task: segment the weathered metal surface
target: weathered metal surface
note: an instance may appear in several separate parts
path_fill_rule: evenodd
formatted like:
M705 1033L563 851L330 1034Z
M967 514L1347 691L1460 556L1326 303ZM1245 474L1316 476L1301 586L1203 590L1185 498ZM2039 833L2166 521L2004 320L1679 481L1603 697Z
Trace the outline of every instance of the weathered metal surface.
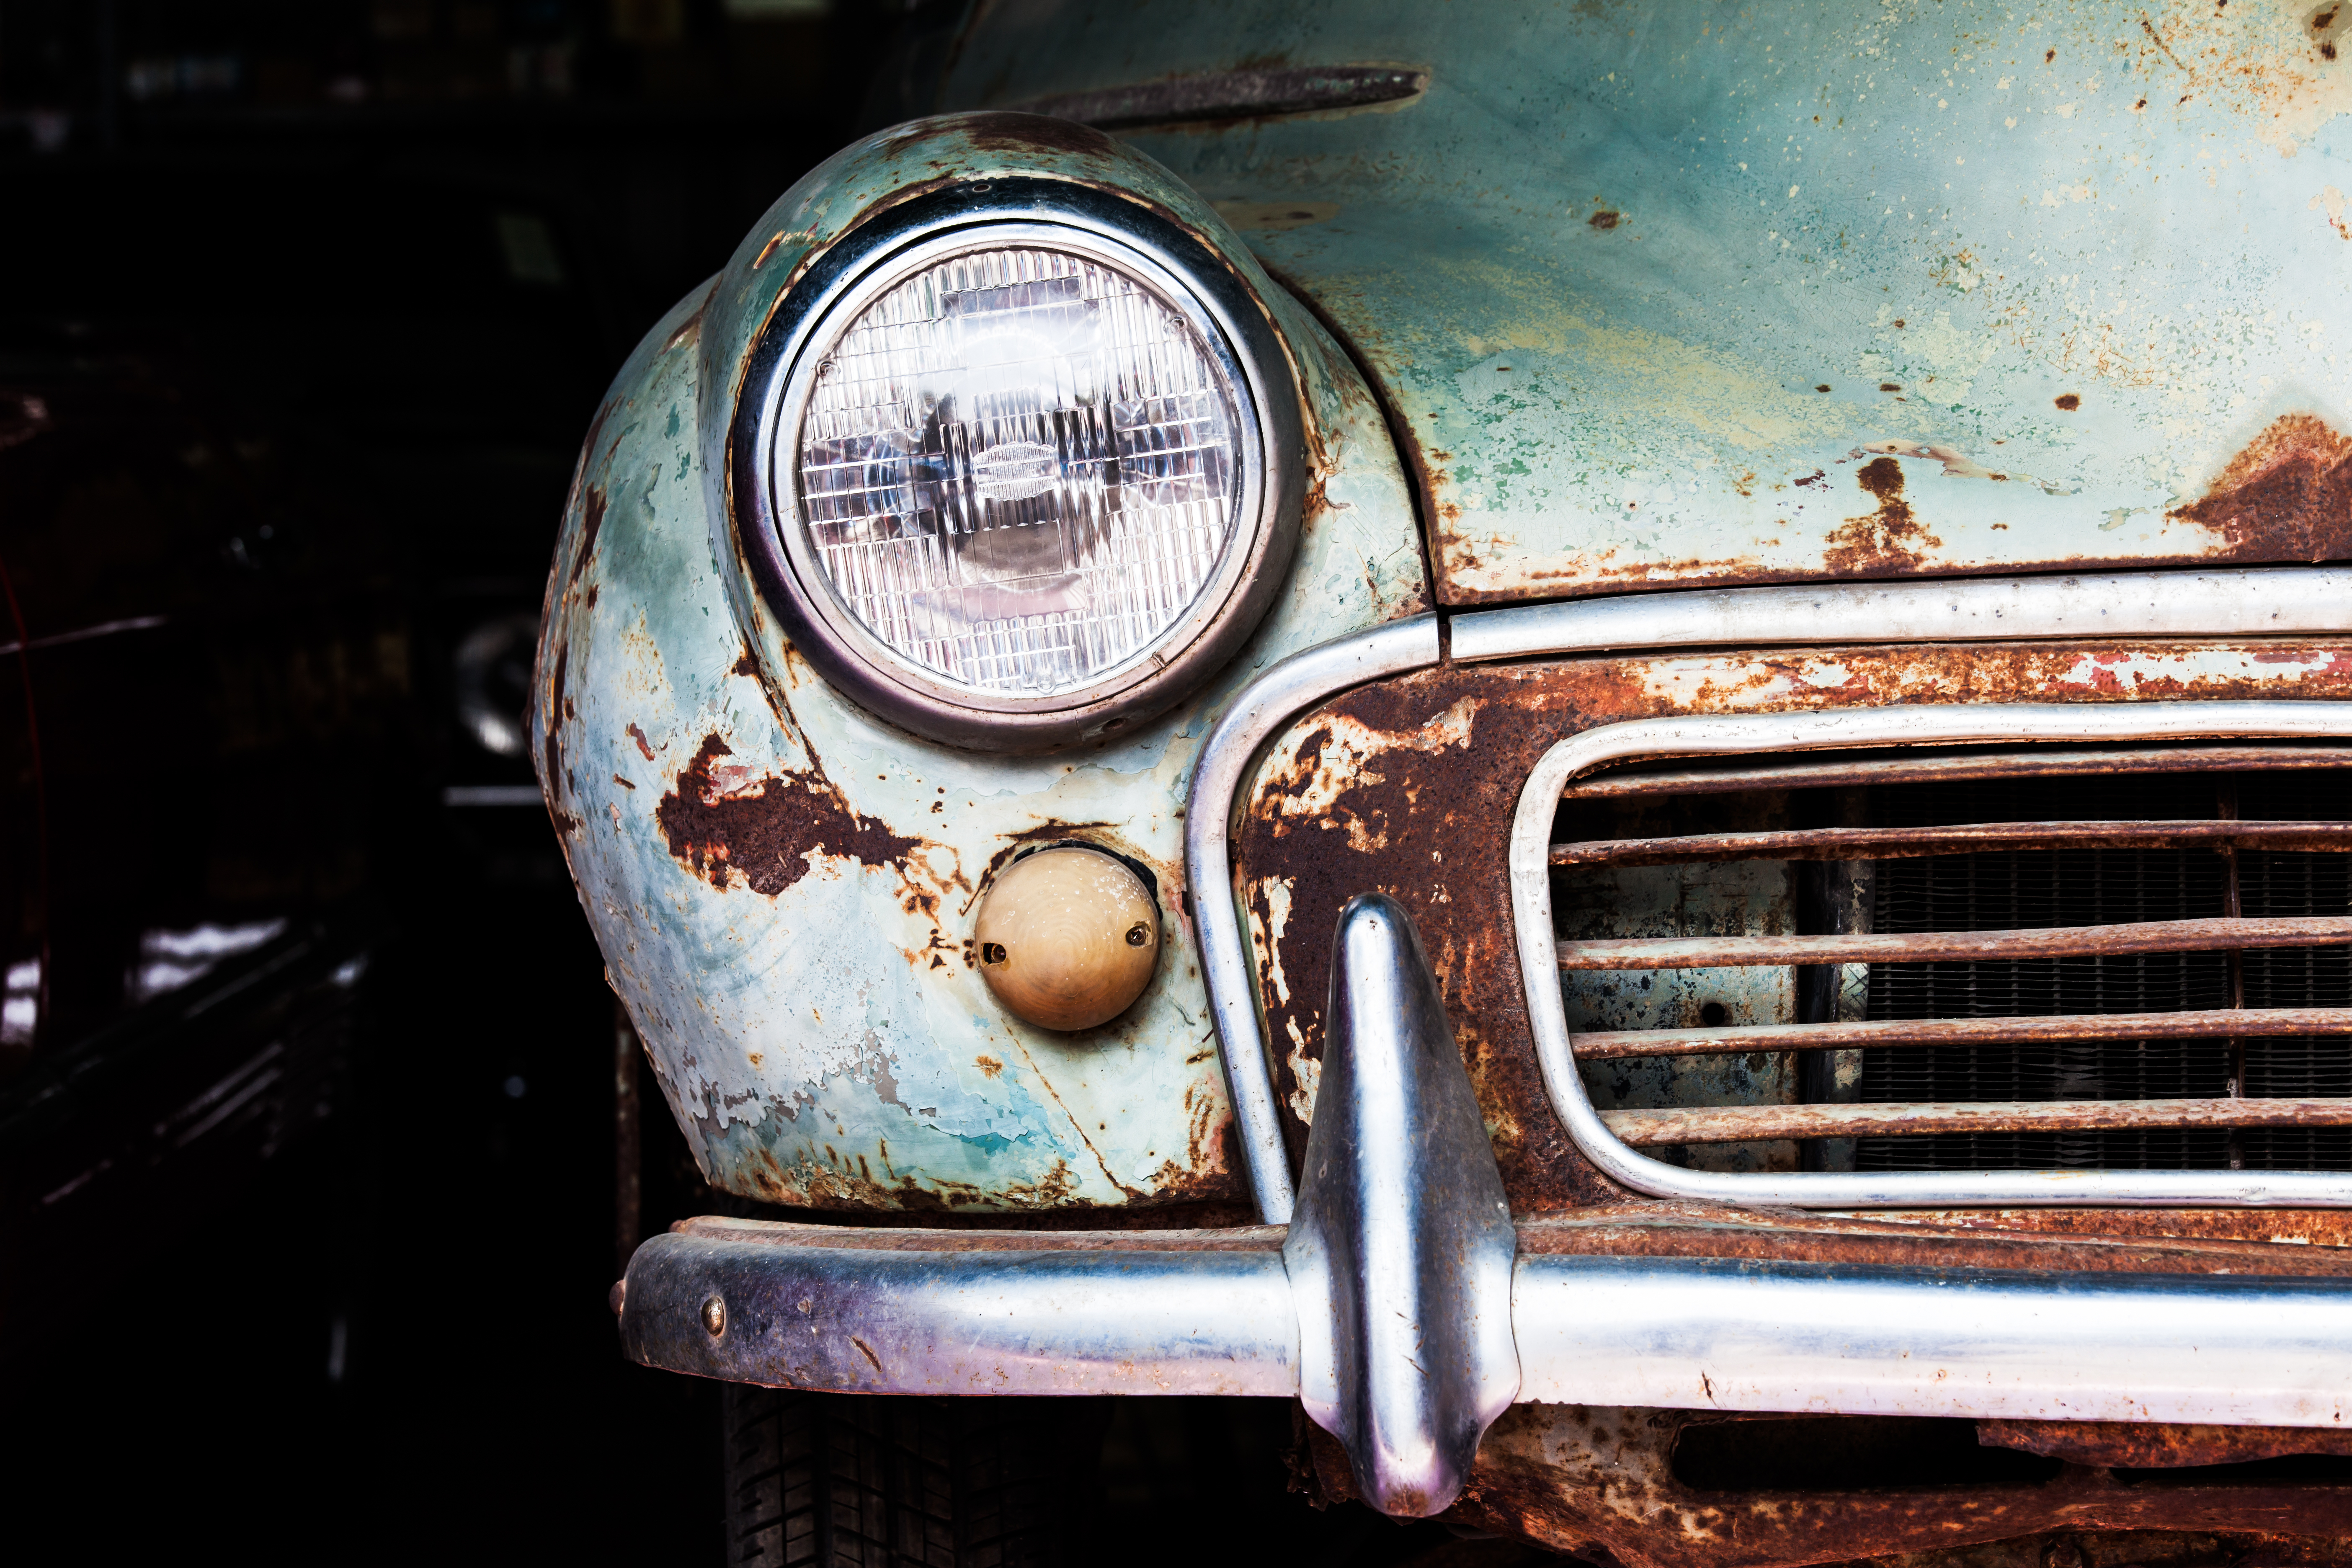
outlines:
M1074 1247L909 1247L904 1232L880 1232L883 1247L860 1247L773 1234L752 1239L688 1233L654 1237L632 1258L623 1297L621 1337L625 1352L644 1363L733 1381L855 1393L951 1394L1180 1394L1287 1397L1297 1389L1297 1330L1280 1251L1271 1245L1178 1248Z
M1979 1231L1990 1230L2053 1237L2096 1235L2101 1237L2252 1243L2275 1254L2281 1248L2302 1251L2352 1247L2352 1211L2287 1207L2264 1211L2179 1207L2166 1209L1925 1209L1877 1216L1887 1221Z
M1255 279L1289 344L1308 426L1307 505L1297 563L1286 591L1246 651L1192 700L1114 742L1045 759L982 756L913 741L839 700L785 642L748 579L724 521L724 438L745 353L772 303L824 245L905 191L1023 172L1116 186L1212 237L1227 232L1192 192L1096 132L979 119L926 136L887 132L857 142L780 198L715 281L658 324L621 372L587 439L550 580L532 715L535 760L591 925L705 1174L727 1190L788 1205L1002 1210L1244 1197L1189 921L1182 918L1181 815L1193 754L1220 710L1255 673L1293 650L1426 607L1410 495L1379 408L1315 321L1262 277ZM1079 1035L1055 1035L1011 1022L989 999L966 946L973 904L990 872L1025 847L1079 840L1118 852L1156 878L1166 938L1158 977L1121 1019Z
M1548 854L1551 865L1664 865L1761 858L1815 860L1885 859L2082 847L2104 848L2199 847L2284 850L2352 850L2352 824L2326 822L2146 821L2117 820L1987 824L1916 828L1828 828L1768 833L1720 834L1556 844Z
M1976 1424L1979 1444L2042 1455L2073 1464L2102 1468L2162 1468L2241 1463L2294 1455L2352 1456L2352 1432L2305 1428L2273 1428L2129 1422L2103 1423L1985 1420Z
M2200 951L2252 947L2314 947L2352 942L2352 915L2259 919L2218 917L2094 926L1982 931L1572 941L1558 943L1559 967L1566 970L1680 969L1715 966L1896 962L1952 962Z
M1680 647L1753 648L1883 643L2011 642L2028 640L2332 637L2343 631L2343 604L2352 590L2352 569L2275 566L1993 577L1972 580L1714 587L1665 594L1623 594L1465 611L1449 621L1452 656L1465 663Z
M1573 1049L1580 1061L1760 1050L1845 1050L1915 1045L1955 1046L1990 1043L2200 1038L2229 1035L2249 1037L2352 1033L2352 1008L2278 1008L2274 1009L2210 1009L2176 1013L2033 1016L1980 1018L1947 1018L1810 1025L1780 1025L1574 1034Z
M1436 664L1443 651L1442 632L1434 616L1413 617L1310 648L1280 663L1251 684L1209 733L1195 767L1184 837L1187 877L1198 887L1229 889L1234 886L1231 858L1234 820L1244 782L1263 748L1296 712L1351 686ZM1261 1068L1266 1051L1255 999L1258 977L1240 940L1240 912L1233 899L1203 897L1192 908L1213 1027L1258 1216L1266 1223L1287 1223L1294 1199L1290 1152L1286 1148L1271 1079Z
M709 1219L688 1222L641 1247L617 1295L627 1352L647 1364L781 1386L883 1394L1296 1394L1355 1451L1364 1493L1389 1512L1433 1513L1454 1493L1445 1461L1461 1462L1516 1392L1529 1399L1674 1408L2341 1427L2352 1384L2352 1277L2343 1254L2232 1243L2046 1241L1866 1222L1734 1215L1696 1205L1632 1205L1577 1221L1507 1223L1499 1199L1460 1212L1471 1244L1381 1258L1423 1201L1413 1185L1327 1170L1307 1184L1308 1230L1067 1234L880 1230ZM1337 1258L1333 1226L1359 1231L1362 1309L1336 1311L1315 1252ZM1437 1118L1430 1142L1447 1159L1486 1157L1477 1123ZM1358 1103L1366 1121L1396 1122L1413 1102L1365 1081ZM1414 1369L1394 1384L1379 1363ZM1479 1236L1499 1221L1499 1252ZM1418 1485L1408 1469L1440 1468Z
M1251 242L1345 329L1389 392L1433 504L1439 574L1447 604L1680 584L2154 562L2329 560L2352 554L2352 58L2339 58L2340 14L2300 0L1815 5L1730 12L1705 1L1563 0L1503 8L1078 0L989 12L966 40L943 88L942 107L990 107L1249 68L1384 60L1428 70L1428 90L1404 105L1136 132L1135 141L1213 199L1268 214Z
M1302 1144L1318 1065L1329 926L1348 896L1372 888L1399 898L1420 928L1480 1098L1516 1212L1542 1214L1624 1195L1578 1154L1544 1103L1512 942L1504 830L1534 762L1557 739L1602 723L1674 714L1805 711L1958 701L2121 702L2352 696L2352 650L2336 642L2280 641L1947 645L1674 654L1438 669L1354 691L1302 716L1271 749L1246 799L1235 863L1250 917L1276 1082L1294 1150ZM1705 997L1690 995L1649 1023L1696 1027ZM2216 759L2241 767L2270 754L2234 742L2217 747ZM2119 748L2075 745L2071 752L2121 760ZM1594 1063L1588 1083L1624 1068ZM1939 771L1967 766L1956 755L1933 760ZM1769 1015L1725 1022L1789 1023ZM2018 765L2012 746L1994 767Z
M1620 1140L1633 1147L1824 1137L1888 1137L1954 1132L2074 1131L2157 1129L2352 1126L2352 1100L2336 1097L2119 1100L1983 1101L1954 1103L1754 1105L1601 1111L1601 1120Z
M2126 776L2138 773L2352 768L2352 749L2308 744L2261 746L2150 747L2137 752L2046 745L2027 750L1974 752L1941 757L1908 755L1896 758L1836 757L1759 765L1743 760L1724 767L1696 768L1634 765L1588 776L1573 783L1564 794L1579 799L1610 799L1641 795L1736 793L1771 788L1843 788L1900 779L1911 782L1948 782L1999 776L2021 778L2089 773Z
M1428 87L1427 71L1382 66L1245 68L1212 74L1143 81L1102 91L1046 96L1013 105L1024 111L1066 119L1105 129L1130 129L1168 123L1228 120L1342 110L1398 103L1416 97Z
M2352 1279L2352 1261L2341 1247L2307 1242L2328 1232L2328 1218L2305 1212L2267 1230L2249 1222L2275 1216L2239 1214L2227 1225L2212 1223L2225 1211L2011 1210L1997 1223L1980 1218L1981 1211L1905 1211L1868 1216L1750 1208L1681 1200L1602 1204L1519 1224L1520 1256L1552 1255L1915 1266L1957 1271L2055 1269L2074 1273L2229 1274ZM2181 1221L2172 1231L2134 1229L2167 1216ZM2075 1223L2053 1225L2063 1212Z
M2257 1488L2182 1479L2162 1487L2136 1486L2099 1471L2069 1468L2042 1484L1979 1480L1939 1443L1913 1475L1880 1488L1733 1486L1705 1491L1676 1478L1675 1454L1685 1431L1726 1419L1656 1410L1529 1404L1514 1408L1488 1436L1469 1492L1452 1516L1469 1525L1528 1537L1553 1549L1640 1568L1764 1568L1782 1564L1868 1562L1910 1568L2209 1568L2217 1563L2334 1566L2351 1560L2352 1493L2341 1485L2277 1482ZM1827 1472L1841 1454L1862 1456L1909 1440L1919 1428L1797 1416L1755 1423L1754 1447L1823 1454ZM1336 1478L1318 1466L1318 1479L1329 1489Z

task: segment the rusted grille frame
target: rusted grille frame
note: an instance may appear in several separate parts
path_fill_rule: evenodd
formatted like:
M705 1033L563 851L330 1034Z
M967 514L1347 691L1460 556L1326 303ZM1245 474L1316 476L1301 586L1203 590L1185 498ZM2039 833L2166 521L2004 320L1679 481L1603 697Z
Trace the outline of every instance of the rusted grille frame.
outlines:
M2009 641L2093 637L2276 636L2341 631L2352 572L2322 566L1710 590L1639 595L1403 620L1306 650L1272 667L1241 692L1204 740L1188 796L1184 849L1187 891L1225 1079L1261 1219L1286 1224L1295 1201L1255 984L1233 885L1232 837L1237 796L1257 754L1295 715L1356 685L1430 667L1446 655L1463 664L1586 653L1675 647ZM1524 943L1529 906L1550 918L1544 852L1556 790L1533 837L1532 895L1518 863L1523 834L1513 839L1515 916ZM1725 754L1721 746L1671 744L1599 756L1592 762ZM2085 745L2150 738L2124 725L2053 726ZM2341 742L2352 740L2352 726L2288 724L2244 732ZM1852 738L1814 741L1815 745L1881 745L1917 738L1852 725ZM1559 1009L1549 953L1530 967L1522 951L1523 976ZM1587 1114L1577 1141L1596 1138L1646 1167ZM2189 728L2178 738L2206 742L2236 732ZM2014 732L1967 735L1972 743L2013 743ZM1556 1049L1567 1053L1565 1021L1558 1022ZM1723 1201L1758 1202L1743 1188ZM1833 724L1856 719L1852 713L1820 716ZM2005 1202L2035 1202L2021 1190ZM1839 1198L1804 1199L1840 1207Z
M2251 921L2233 918L2032 931L1867 936L1649 939L1560 943L1552 937L1549 834L1557 803L1574 776L1613 762L1898 745L2015 744L2020 736L2078 744L2268 738L2341 741L2352 736L2352 705L2315 702L2147 703L2103 705L1962 704L1793 714L1638 721L1601 727L1559 742L1538 763L1522 791L1513 827L1510 863L1517 942L1540 1069L1553 1107L1581 1152L1612 1177L1650 1195L1807 1207L1856 1208L1990 1205L2352 1206L2352 1173L2291 1172L2058 1171L1727 1173L1683 1169L1640 1154L1621 1131L1651 1143L1850 1135L1892 1130L1861 1122L1923 1108L1827 1106L1714 1108L1686 1111L1599 1112L1584 1089L1558 979L1564 954L1580 968L1831 962L1890 958L1979 957L2326 944L2352 940L2352 918ZM1934 1108L1981 1131L2000 1115L2053 1118L2172 1115L2162 1125L2258 1125L2264 1115L2352 1117L2352 1102L2247 1101L2235 1099L2207 1102L2038 1102L2022 1106ZM2229 1034L2267 1032L2239 1013ZM1671 1031L1677 1052L1699 1031Z

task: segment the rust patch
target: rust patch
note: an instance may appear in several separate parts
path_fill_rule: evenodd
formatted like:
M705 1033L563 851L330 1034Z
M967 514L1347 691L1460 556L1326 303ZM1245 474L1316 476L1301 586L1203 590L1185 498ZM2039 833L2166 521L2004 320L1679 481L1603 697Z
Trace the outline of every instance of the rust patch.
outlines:
M732 750L714 732L678 774L677 787L659 801L655 813L673 856L718 889L729 887L731 869L754 891L770 897L781 893L808 873L812 855L825 855L873 866L902 868L920 840L891 832L882 822L856 813L820 768L774 775L735 787L713 777L714 769Z
M646 761L655 761L656 752L640 726L633 722L626 727L625 732L632 738Z
M567 702L568 643L559 643L551 675L546 725L543 742L544 791L560 831L568 832L579 826L579 819L562 810L561 805L566 782L562 757L560 728Z
M1882 575L1914 570L1920 564L1920 549L1940 546L1940 540L1927 534L1904 497L1905 479L1900 461L1892 456L1881 456L1864 465L1857 474L1857 484L1878 501L1875 511L1851 519L1828 537L1823 561L1830 572L1843 574Z
M2279 417L2222 469L2204 499L2168 515L2213 529L2223 536L2231 555L2316 562L2343 559L2352 554L2352 440L2313 416L2299 414Z
M2056 407L2063 411L2072 412L2079 409L2081 405L2081 398L2077 394L2069 393L2056 396L2053 401Z
M863 1155L848 1163L829 1144L807 1146L798 1157L781 1156L773 1147L762 1147L735 1167L734 1176L754 1190L748 1196L783 1210L858 1210L860 1225L889 1224L892 1211L936 1223L956 1209L1028 1212L1069 1209L1076 1186L1066 1162L1057 1159L1035 1183L1013 1183L989 1194L970 1184L936 1180L925 1184L908 1173L888 1173L889 1180L877 1179ZM1125 1223L1122 1210L1078 1209L1068 1227L1102 1228ZM990 1212L986 1218L996 1225L1013 1229L1018 1223L1003 1212Z
M607 506L605 492L602 485L591 484L584 488L582 508L582 530L567 580L568 585L575 585L594 547Z
M730 673L739 676L757 678L760 672L760 667L753 648L747 638L742 652L735 663L730 667Z
M1778 1568L1790 1564L1866 1562L1890 1568L2191 1568L2341 1564L2352 1506L2345 1488L2319 1483L2227 1484L2185 1475L2164 1486L2138 1485L2101 1469L2067 1466L2047 1479L1936 1479L1975 1449L1927 1461L1920 1474L1876 1486L1840 1484L1837 1463L1820 1464L1821 1481L1802 1490L1763 1478L1743 1486L1738 1462L1697 1486L1676 1472L1676 1452L1687 1432L1749 1421L1767 1423L1748 1450L1776 1472L1789 1447L1866 1457L1877 1444L1946 1436L1951 1429L1902 1418L1767 1415L1522 1404L1507 1412L1487 1433L1462 1500L1446 1518L1622 1568ZM1346 1495L1345 1456L1328 1467L1310 1433L1318 1485L1329 1495Z
M2352 1247L2352 1211L2305 1209L2064 1209L1908 1211L1888 1218L1958 1228L1987 1228L2042 1234L2173 1238L2205 1241L2237 1241L2333 1248Z
M2248 1462L2295 1455L2352 1456L2352 1432L2338 1430L2144 1423L1980 1420L1976 1424L1979 1444L2056 1458L2072 1464L2105 1468L2167 1468Z
M1695 1201L1612 1201L1520 1225L1518 1244L1521 1254L1726 1259L1906 1266L1961 1270L2060 1270L2083 1273L2220 1274L2344 1279L2352 1277L2352 1263L2339 1250L2257 1242L2042 1234L1836 1215L1739 1208Z
M1076 122L1035 115L1007 112L982 112L960 117L954 128L974 150L996 153L1044 152L1050 154L1108 158L1115 153L1118 145L1108 133Z
M1595 213L1587 220L1591 226L1596 229L1604 231L1615 228L1622 220L1622 215L1616 211L1605 209Z

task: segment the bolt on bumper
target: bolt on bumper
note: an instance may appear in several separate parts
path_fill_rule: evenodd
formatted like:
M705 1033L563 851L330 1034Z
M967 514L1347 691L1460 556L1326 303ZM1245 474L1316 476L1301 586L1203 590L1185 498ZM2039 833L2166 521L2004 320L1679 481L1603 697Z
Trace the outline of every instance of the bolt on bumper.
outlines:
M1427 1517L1454 1502L1486 1428L1514 1400L1617 1406L2333 1427L2352 1420L2352 1283L2305 1278L2055 1273L1718 1259L1549 1255L1519 1248L1476 1101L1409 918L1392 900L1359 897L1340 915L1321 1087L1293 1224L1229 1230L1079 1234L871 1229L699 1218L636 1249L621 1294L624 1351L641 1363L731 1381L845 1393L972 1395L1161 1394L1295 1396L1348 1450L1361 1496L1391 1514Z

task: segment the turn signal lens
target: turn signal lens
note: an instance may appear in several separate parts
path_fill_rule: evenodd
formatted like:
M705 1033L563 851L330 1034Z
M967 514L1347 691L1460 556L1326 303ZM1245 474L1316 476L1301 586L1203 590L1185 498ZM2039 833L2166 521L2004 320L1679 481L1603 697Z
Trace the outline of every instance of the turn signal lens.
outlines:
M990 886L979 911L973 936L982 975L1001 1005L1024 1022L1055 1030L1079 1030L1107 1022L1126 1010L1141 993L1158 965L1159 931L1156 905L1141 879L1126 864L1108 855L1081 847L1043 850L1011 864Z
M925 267L871 299L823 350L796 440L801 527L838 601L885 648L938 681L980 693L1034 699L1088 687L1142 658L1201 598L1238 533L1243 485L1237 447L1246 400L1181 309L1150 283L1103 258L1038 246L970 249Z

